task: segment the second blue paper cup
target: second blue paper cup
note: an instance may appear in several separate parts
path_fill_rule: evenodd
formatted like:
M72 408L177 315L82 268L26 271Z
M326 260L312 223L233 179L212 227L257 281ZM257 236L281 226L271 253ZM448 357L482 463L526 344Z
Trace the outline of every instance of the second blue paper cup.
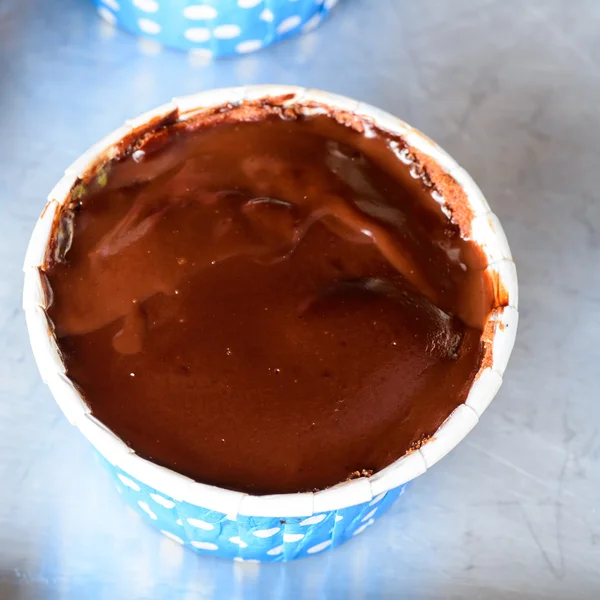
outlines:
M228 56L252 52L292 35L309 31L318 26L338 0L93 0L102 18L136 35L152 39L165 46L179 50L192 51L207 58Z

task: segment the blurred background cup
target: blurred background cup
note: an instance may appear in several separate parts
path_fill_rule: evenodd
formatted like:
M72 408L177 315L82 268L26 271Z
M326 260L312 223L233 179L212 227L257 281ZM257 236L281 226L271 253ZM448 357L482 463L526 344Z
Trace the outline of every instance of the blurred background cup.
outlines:
M99 15L105 20L133 34L147 38L170 48L191 52L209 58L230 56L252 52L290 36L309 31L318 26L339 0L92 0L97 7Z

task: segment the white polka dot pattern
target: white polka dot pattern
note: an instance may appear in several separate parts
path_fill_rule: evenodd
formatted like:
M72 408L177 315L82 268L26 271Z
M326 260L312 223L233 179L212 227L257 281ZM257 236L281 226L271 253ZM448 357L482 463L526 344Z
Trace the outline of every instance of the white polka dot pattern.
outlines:
M303 25L302 30L305 33L309 32L313 30L320 24L322 19L321 15L317 14L318 15L315 15Z
M205 42L211 38L211 33L209 29L205 28L196 27L187 29L184 34L187 39L194 42Z
M116 485L121 488L122 497L137 514L143 516L165 536L185 547L198 552L204 552L244 562L279 562L316 554L337 546L366 530L393 502L403 491L405 486L389 491L361 504L329 512L322 512L305 517L276 518L248 516L244 514L221 513L174 499L149 487L102 459L102 463L113 475Z
M276 534L280 531L280 527L269 528L271 529L254 530L253 535L259 538L267 538L271 537Z
M216 38L223 39L232 39L240 36L241 32L241 28L237 25L231 24L225 24L217 27L213 30L213 34Z
M192 546L198 549L209 550L217 550L218 548L217 544L211 542L197 541L195 540L190 542Z
M355 536L360 534L361 533L368 527L374 523L374 519L369 519L366 523L360 526L354 531L352 535Z
M183 13L184 17L191 20L207 20L216 18L218 16L218 12L214 7L206 5L191 5L184 8Z
M299 523L302 526L306 526L318 524L322 522L326 517L328 515L322 514L318 514L320 515L315 515L305 519Z
M311 31L321 23L335 3L330 0L317 2L313 0L188 0L180 2L169 0L93 0L104 20L138 35L150 37L160 45L138 45L143 54L154 54L161 51L164 46L187 51L202 51L211 57L245 54L259 50L292 34ZM203 66L198 52L191 63L195 66Z
M159 8L159 3L155 0L132 0L133 4L139 9L144 12L149 13L153 13L157 12Z
M230 542L237 545L241 548L245 548L249 545L238 536L234 536L230 538L229 539Z
M255 51L262 47L262 40L247 40L236 45L236 51L241 54L243 54Z
M135 491L140 491L141 488L138 484L128 477L119 473L118 472L117 476L122 483L126 486L134 490Z
M332 541L331 540L327 540L308 549L307 552L309 554L313 554L318 553L324 550L329 547L332 543Z
M98 6L98 14L107 22L113 25L116 23L117 19L114 13L113 13L105 7L104 6L100 6L99 8Z
M279 545L267 551L267 555L272 556L276 556L282 554L284 550L284 545Z
M363 522L367 521L372 518L377 511L377 508L375 508L360 520Z
M138 506L153 520L157 520L158 518L156 514L151 510L147 502L141 500L137 502Z
M300 16L296 15L287 18L282 21L277 27L277 33L281 35L287 33L291 31L300 25L302 21Z
M273 21L274 21L274 15L272 11L268 9L264 9L261 13L259 17L261 20L269 23Z
M164 508L171 509L175 506L175 502L164 497L158 494L150 493L150 497L158 504L164 507Z
M387 492L383 492L375 497L369 504L369 506L372 506L380 502L385 497L386 493Z
M291 543L296 542L304 538L306 534L300 533L284 533L283 537L283 541L286 542Z
M140 18L138 21L138 25L141 30L145 33L153 35L160 33L161 29L161 25L155 21L145 18Z
M191 526L208 531L210 531L214 529L214 525L203 520L194 518L188 518L187 521Z

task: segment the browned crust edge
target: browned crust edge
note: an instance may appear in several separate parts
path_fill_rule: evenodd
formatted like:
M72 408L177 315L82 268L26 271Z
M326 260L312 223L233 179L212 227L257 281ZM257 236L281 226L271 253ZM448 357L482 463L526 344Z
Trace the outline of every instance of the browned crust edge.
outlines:
M431 157L421 151L411 147L410 150L413 156L415 162L424 172L426 176L443 198L446 205L450 211L452 216L452 220L459 228L462 236L467 238L471 236L472 222L475 216L468 200L466 193L462 187L452 176L442 169L440 165Z

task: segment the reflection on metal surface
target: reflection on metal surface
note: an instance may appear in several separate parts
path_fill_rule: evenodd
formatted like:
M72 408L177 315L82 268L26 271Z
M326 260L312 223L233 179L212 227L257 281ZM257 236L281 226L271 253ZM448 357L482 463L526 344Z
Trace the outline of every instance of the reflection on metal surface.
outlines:
M135 38L116 29L107 37L92 6L84 0L37 2L3 1L0 5L0 174L2 225L0 273L0 382L0 599L97 600L162 598L313 599L318 585L326 597L437 600L441 597L516 598L595 598L600 587L597 494L600 484L597 426L600 414L596 398L599 283L592 276L600 261L597 159L600 89L596 75L598 6L550 0L457 0L453 1L347 0L315 31L314 54L307 58L301 51L301 36L253 54L259 65L250 83L238 71L238 59L215 61L194 69L185 56L167 49L151 57L141 53ZM437 139L476 177L502 220L520 268L523 319L519 338L500 396L462 447L419 480L391 513L351 543L334 552L284 565L248 565L183 553L179 567L162 555L163 544L177 545L129 514L109 478L95 463L90 445L68 424L37 375L20 312L21 261L32 226L62 170L96 140L132 116L177 96L215 87L270 82L298 84L340 92L392 111ZM137 91L134 75L148 73L143 91ZM254 574L236 580L235 572Z

